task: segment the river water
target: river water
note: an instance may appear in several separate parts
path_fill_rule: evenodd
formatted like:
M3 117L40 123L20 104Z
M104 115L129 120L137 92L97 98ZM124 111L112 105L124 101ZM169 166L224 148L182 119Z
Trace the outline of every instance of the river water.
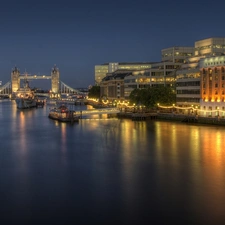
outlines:
M157 224L225 224L225 127L188 125L183 123L158 121L132 121L128 119L108 118L104 115L83 119L73 125L54 121L48 118L49 107L26 110L18 110L14 101L0 101L0 224L53 224ZM86 106L76 106L78 111L83 110Z

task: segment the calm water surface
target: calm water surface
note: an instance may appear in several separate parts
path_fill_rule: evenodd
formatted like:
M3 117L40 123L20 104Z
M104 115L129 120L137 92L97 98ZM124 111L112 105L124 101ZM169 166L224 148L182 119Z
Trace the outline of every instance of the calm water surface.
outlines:
M129 224L225 224L225 127L187 125L182 123L166 122L160 121L136 122L129 120L107 119L104 115L82 120L76 124L59 123L48 118L49 107L21 111L17 109L14 101L0 101L0 224L7 224ZM77 111L83 109L78 107Z

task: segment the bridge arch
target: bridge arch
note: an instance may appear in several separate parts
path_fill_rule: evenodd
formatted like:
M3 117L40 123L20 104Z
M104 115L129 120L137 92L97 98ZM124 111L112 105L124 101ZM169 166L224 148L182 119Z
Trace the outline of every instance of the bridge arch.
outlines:
M31 75L31 76L26 73L22 74L20 72L18 68L17 67L13 68L11 73L11 77L12 93L16 93L17 91L20 87L20 80L23 79L29 79L27 80L36 79L51 79L51 90L53 94L59 94L59 87L60 75L59 70L56 66L56 65L52 68L51 72L51 76L41 75L43 76L37 75Z
M61 81L60 80L60 73L58 68L57 68L55 64L51 71L51 75L50 76L46 75L31 75L26 73L22 74L21 74L19 69L16 66L12 69L11 74L11 81L8 82L4 85L0 87L0 95L6 95L10 96L16 94L16 93L20 87L20 81L23 79L31 80L34 79L51 79L51 90L49 98L50 97L55 98L60 97L61 94L78 94L83 95L84 93L77 89L71 87L65 83Z

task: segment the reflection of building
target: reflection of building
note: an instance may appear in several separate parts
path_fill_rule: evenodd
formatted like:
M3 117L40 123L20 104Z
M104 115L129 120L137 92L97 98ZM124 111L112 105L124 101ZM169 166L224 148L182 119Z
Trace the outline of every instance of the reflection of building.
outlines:
M200 60L200 64L201 84L201 97L200 106L204 116L225 116L225 56L219 56L215 57L208 57ZM218 112L222 111L220 114Z
M96 84L100 84L100 83L104 77L106 77L108 73L111 73L119 69L120 70L139 70L151 68L152 63L150 62L140 62L128 63L122 62L120 63L107 63L100 65L96 65L95 68L95 82Z

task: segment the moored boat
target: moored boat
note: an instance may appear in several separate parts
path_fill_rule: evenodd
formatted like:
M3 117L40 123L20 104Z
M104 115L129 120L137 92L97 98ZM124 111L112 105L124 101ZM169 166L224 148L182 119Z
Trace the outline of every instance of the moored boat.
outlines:
M25 109L35 107L37 107L37 98L34 94L34 92L30 89L28 81L26 80L23 88L19 88L17 92L16 93L16 97L15 99L17 106L18 109Z
M66 105L63 104L58 107L59 108L54 108L50 110L49 115L48 117L52 119L57 120L61 122L79 122L79 118L80 118L77 114L76 116L76 112L68 109L66 106Z

